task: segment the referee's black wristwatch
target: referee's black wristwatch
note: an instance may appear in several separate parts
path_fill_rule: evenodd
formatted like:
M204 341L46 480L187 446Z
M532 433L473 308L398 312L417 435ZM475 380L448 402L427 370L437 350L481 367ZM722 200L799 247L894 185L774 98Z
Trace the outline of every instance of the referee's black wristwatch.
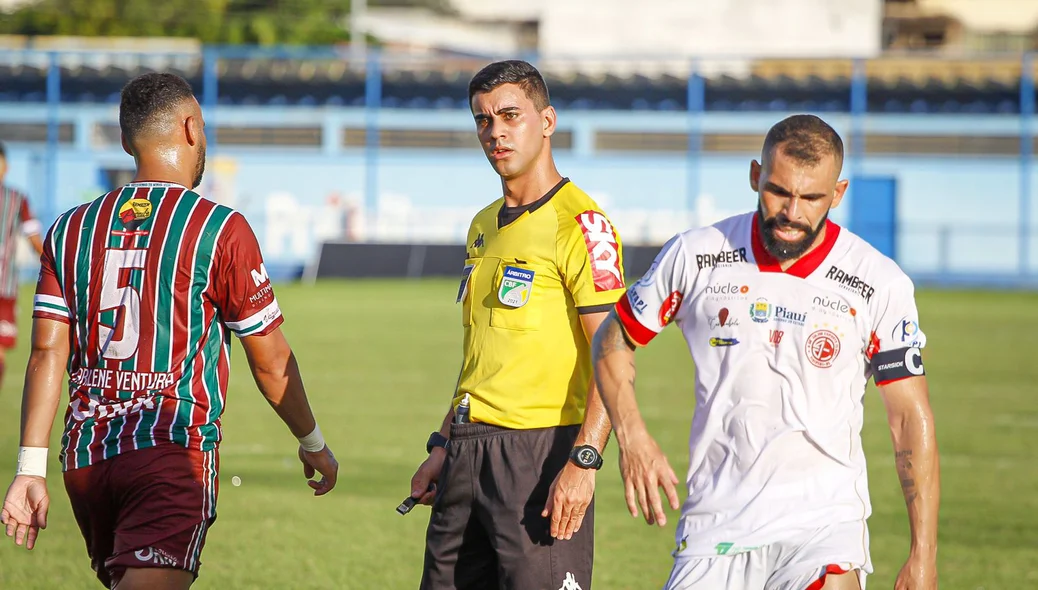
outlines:
M449 439L437 431L431 434L427 443L427 453L430 453L434 447L440 447L446 450L449 450L450 443Z
M604 462L602 457L596 448L590 445L581 445L573 448L570 454L570 459L579 467L586 469L593 469L597 470L601 468Z

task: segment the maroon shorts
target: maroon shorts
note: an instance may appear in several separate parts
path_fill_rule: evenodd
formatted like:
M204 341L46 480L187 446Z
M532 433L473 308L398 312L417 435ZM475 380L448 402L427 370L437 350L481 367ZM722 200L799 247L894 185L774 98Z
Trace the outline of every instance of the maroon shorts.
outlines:
M219 457L217 451L202 452L166 442L154 447L124 453L90 466L65 472L64 482L76 519L85 540L92 566L102 584L109 588L120 579L127 568L166 567L190 571L197 577L207 532L216 519Z
M12 298L0 298L0 347L5 348L12 348L16 346L17 332L16 309L16 299Z

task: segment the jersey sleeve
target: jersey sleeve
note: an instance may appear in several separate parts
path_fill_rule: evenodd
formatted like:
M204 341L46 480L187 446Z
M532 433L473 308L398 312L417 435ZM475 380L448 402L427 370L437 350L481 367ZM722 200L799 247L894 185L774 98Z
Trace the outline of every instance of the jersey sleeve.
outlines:
M623 294L625 284L623 266L622 242L612 223L603 212L591 209L580 213L574 217L575 225L566 224L557 241L557 255L560 274L565 287L571 294L580 313L607 312Z
M53 242L53 227L48 234L43 244L43 252L41 256L41 266L34 299L33 312L33 318L56 320L67 324L71 324L71 315L69 306L65 300L63 292L58 276L57 264L61 263L55 260Z
M236 212L231 215L217 248L213 282L213 299L224 324L238 337L268 334L283 323L283 318L264 264L259 244L251 227L240 213Z
M34 216L28 204L28 199L23 196L20 208L19 216L21 223L21 227L22 233L26 236L30 236L39 234L41 230L41 224Z
M876 307L873 313L873 325L869 343L865 352L876 385L883 385L899 380L925 374L921 353L926 344L926 336L920 327L919 318L914 296L914 286L910 278L903 275L877 293Z
M662 248L645 274L629 288L616 304L616 311L624 330L631 342L639 346L645 346L671 322L678 313L691 283L690 268L683 240L680 234L671 238Z

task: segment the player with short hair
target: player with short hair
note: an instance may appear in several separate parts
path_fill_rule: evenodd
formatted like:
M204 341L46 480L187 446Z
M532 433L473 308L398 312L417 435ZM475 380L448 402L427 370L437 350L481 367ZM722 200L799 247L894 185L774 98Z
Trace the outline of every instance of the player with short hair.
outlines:
M60 451L65 486L97 577L105 586L128 590L176 590L188 588L198 576L201 552L217 514L220 426L229 379L231 334L238 335L260 391L300 442L299 456L308 479L321 472L323 479L307 483L321 496L336 485L337 465L311 412L293 352L280 329L283 319L254 233L241 213L206 199L192 190L200 184L204 169L206 146L202 113L188 82L172 74L148 73L131 80L122 91L119 115L124 150L134 157L138 171L132 182L60 216L46 237L34 309L33 342L26 373L18 470L4 502L2 516L8 535L31 550L47 520L49 498L45 480L48 442L67 364L70 397Z
M840 203L849 182L839 179L844 147L837 133L818 117L797 114L778 123L767 133L760 162L751 163L750 182L759 199L757 210L680 233L667 242L643 277L629 289L594 337L595 376L620 444L621 468L629 511L636 518L640 509L648 523L667 521L657 488L662 486L672 507L678 509L677 478L643 422L635 400L635 348L646 345L671 322L681 329L697 368L686 499L682 507L668 590L803 590L864 588L866 574L872 572L866 521L871 512L861 434L866 383L873 378L886 405L896 460L911 525L911 553L894 586L899 590L935 590L939 485L938 453L921 352L927 339L920 328L912 281L895 262L826 217Z
M501 61L485 66L469 83L469 100L484 153L501 179L503 195L474 216L467 237L467 255L458 297L464 329L463 364L449 411L427 446L430 455L412 479L412 496L431 506L421 589L537 589L590 590L594 553L594 478L611 428L593 383L589 339L624 290L621 242L608 217L591 198L557 171L550 148L557 121L542 75L524 61ZM438 484L434 492L426 492L430 483Z
M17 297L19 285L19 277L16 253L19 234L26 236L38 255L42 255L42 242L40 238L40 223L35 218L29 206L29 197L4 183L8 168L7 154L4 144L0 141L0 385L4 376L7 350L14 347L17 341Z

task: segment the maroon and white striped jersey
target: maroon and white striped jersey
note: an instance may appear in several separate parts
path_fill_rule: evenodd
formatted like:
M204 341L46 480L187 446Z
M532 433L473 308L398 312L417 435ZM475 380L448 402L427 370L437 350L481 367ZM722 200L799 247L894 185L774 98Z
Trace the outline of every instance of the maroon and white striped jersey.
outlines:
M40 224L34 217L29 206L27 197L23 193L0 184L0 298L12 299L16 298L19 282L16 254L18 241L21 237L40 233Z
M33 316L70 324L69 394L61 453L64 470L84 467L127 451L169 442L206 451L215 448L221 439L220 422L228 383L231 332L240 337L270 333L284 321L266 272L258 242L246 219L239 213L174 183L132 183L61 215L46 236Z

